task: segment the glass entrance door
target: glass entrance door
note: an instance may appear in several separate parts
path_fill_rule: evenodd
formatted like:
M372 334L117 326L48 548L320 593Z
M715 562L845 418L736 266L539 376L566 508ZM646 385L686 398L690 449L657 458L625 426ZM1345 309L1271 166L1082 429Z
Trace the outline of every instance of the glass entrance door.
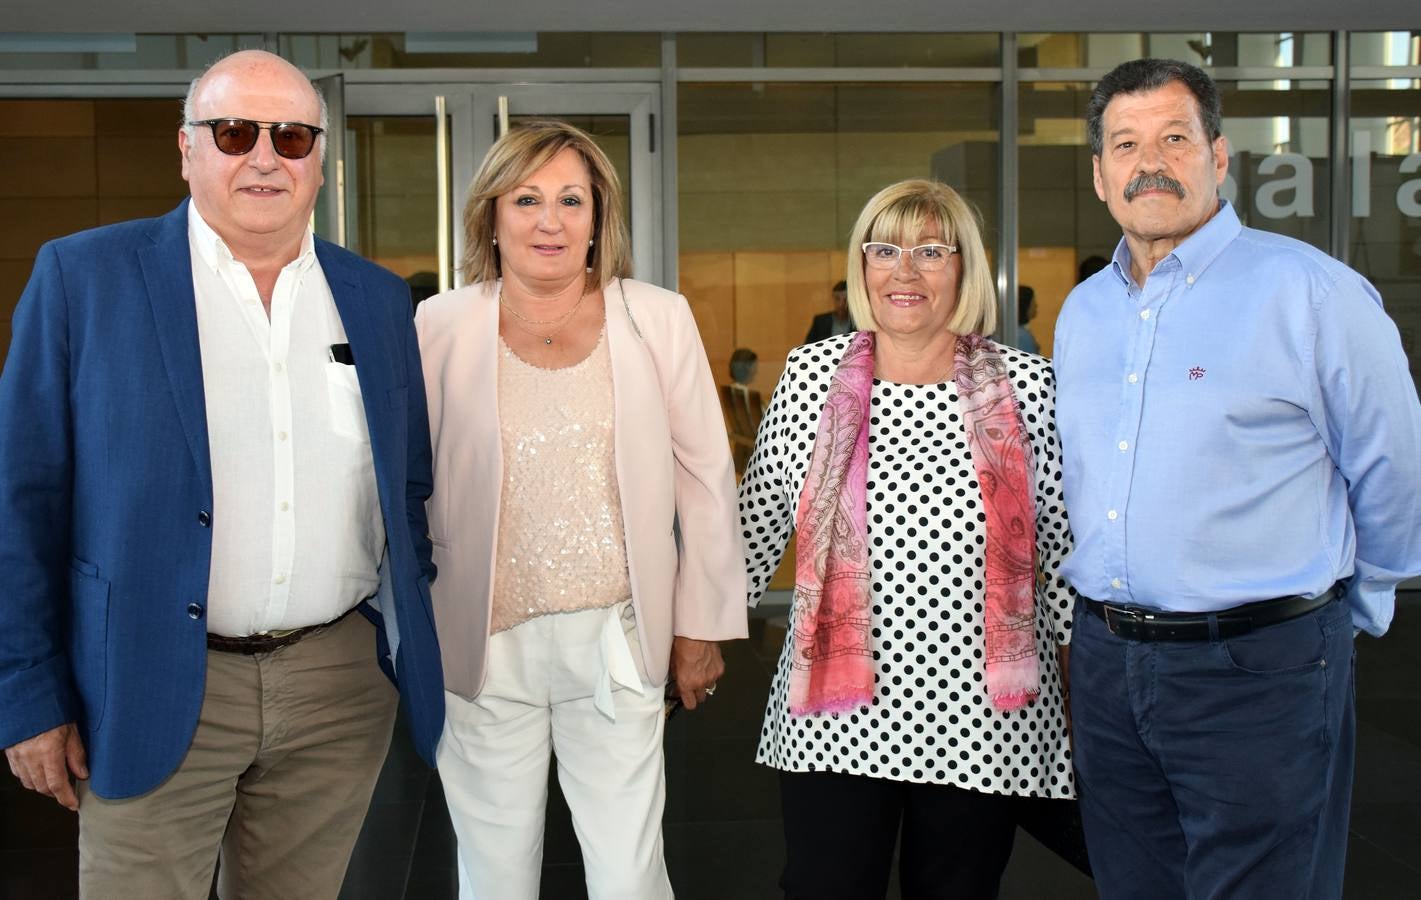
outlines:
M589 132L611 159L622 181L624 210L630 228L635 274L646 281L660 282L663 269L661 238L661 158L654 141L655 112L659 109L659 85L615 84L421 85L345 83L342 122L335 121L333 104L332 132L342 133L339 179L328 172L326 191L342 193L343 204L327 204L333 215L317 217L321 233L407 278L417 299L462 283L462 211L468 187L486 152L503 129L532 117L563 119Z

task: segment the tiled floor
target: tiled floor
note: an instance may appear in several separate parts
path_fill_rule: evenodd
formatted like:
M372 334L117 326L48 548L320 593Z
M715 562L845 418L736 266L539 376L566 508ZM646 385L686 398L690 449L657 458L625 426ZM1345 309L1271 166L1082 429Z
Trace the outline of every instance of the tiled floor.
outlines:
M678 897L688 900L750 900L780 897L776 884L783 853L774 773L751 762L770 674L778 650L776 630L757 617L750 641L726 645L728 670L713 702L701 712L676 715L666 731L668 798L665 829L668 864ZM1415 895L1421 872L1421 717L1415 712L1421 705L1421 594L1403 597L1392 632L1383 640L1359 639L1359 746L1347 885L1348 898L1378 900ZM402 733L398 733L348 873L341 900L441 900L457 896L453 843L438 779L419 764ZM0 900L62 900L76 896L76 819L49 801L23 791L6 771L0 778ZM1002 898L1086 898L1094 896L1091 882L1021 833L1003 887ZM545 851L543 897L565 900L585 897L579 854L568 813L554 786Z

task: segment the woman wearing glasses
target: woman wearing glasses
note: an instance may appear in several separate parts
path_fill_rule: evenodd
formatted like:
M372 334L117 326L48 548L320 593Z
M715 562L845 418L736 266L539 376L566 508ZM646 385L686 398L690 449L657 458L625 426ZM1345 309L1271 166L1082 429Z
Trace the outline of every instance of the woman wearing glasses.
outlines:
M847 277L850 311L859 330L793 350L764 417L739 497L752 603L757 601L779 563L791 531L797 534L795 593L786 643L773 682L757 760L779 770L788 859L781 884L788 898L868 898L884 896L900 828L903 897L994 897L1012 845L1019 797L1067 798L1073 794L1062 665L1073 597L1056 571L1070 545L1060 494L1051 369L1045 359L991 342L997 306L977 220L962 198L946 185L916 179L889 186L870 200L853 228Z
M662 852L664 686L670 671L681 701L691 709L711 695L723 667L717 641L746 636L742 549L736 533L733 470L718 397L691 311L682 296L629 279L630 252L615 169L588 135L559 121L519 125L493 145L476 176L464 211L466 287L425 300L416 318L429 402L435 477L428 518L439 576L431 592L444 665L447 717L437 761L458 842L460 897L538 898L550 753L581 844L589 897L647 900L672 896Z

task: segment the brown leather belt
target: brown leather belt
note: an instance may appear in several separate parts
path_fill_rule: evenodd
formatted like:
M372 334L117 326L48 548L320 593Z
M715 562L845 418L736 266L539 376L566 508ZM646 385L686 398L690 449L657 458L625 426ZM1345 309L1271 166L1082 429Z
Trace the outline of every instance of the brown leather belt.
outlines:
M1127 640L1148 641L1201 641L1211 639L1210 615L1216 619L1218 638L1236 637L1260 628L1290 620L1319 609L1344 592L1344 585L1340 582L1318 597L1310 598L1291 596L1256 602L1212 613L1188 613L1170 612L1105 603L1084 597L1086 608L1103 621L1112 633Z
M207 647L211 650L249 655L272 652L291 645L308 636L335 625L350 615L356 608L352 608L337 618L328 622L296 629L260 633L241 637L231 637L208 633L207 638Z

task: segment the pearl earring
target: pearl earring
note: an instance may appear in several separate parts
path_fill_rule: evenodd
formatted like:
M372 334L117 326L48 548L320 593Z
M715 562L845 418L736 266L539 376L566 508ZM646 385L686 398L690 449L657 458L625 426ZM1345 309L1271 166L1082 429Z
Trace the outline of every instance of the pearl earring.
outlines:
M498 242L496 237L492 237L492 244L493 246L497 246Z
M594 243L593 239L589 239L588 243L589 247L593 246Z

